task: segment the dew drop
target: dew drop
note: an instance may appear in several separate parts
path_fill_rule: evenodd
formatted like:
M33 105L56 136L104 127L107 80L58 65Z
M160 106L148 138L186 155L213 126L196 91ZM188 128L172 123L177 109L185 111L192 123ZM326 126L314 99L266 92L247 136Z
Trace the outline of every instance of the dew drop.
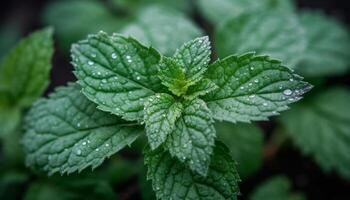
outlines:
M80 127L81 126L80 123L77 123L77 127Z
M81 155L81 153L82 153L80 149L79 148L76 152L77 155Z
M257 79L253 81L256 83L259 83L259 80Z
M105 144L106 147L110 147L109 146L108 142L107 144Z
M102 79L102 83L107 83L107 80L106 79Z
M96 54L95 55L94 53L90 55L94 58L96 58Z
M288 89L287 89L283 91L283 94L287 96L289 96L293 93L292 90Z
M112 53L111 55L112 59L116 59L117 57L116 53Z
M93 65L95 63L91 61L88 61L89 66L90 65Z
M137 76L136 79L139 80L140 80L140 76Z
M269 105L265 102L264 104L263 102L263 106L267 106Z

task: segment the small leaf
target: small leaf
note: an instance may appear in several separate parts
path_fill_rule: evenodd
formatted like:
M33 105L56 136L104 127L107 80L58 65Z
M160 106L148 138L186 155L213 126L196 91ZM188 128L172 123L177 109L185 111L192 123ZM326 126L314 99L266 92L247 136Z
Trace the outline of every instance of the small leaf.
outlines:
M350 180L350 159L349 155L350 149L350 114L349 104L350 100L350 93L347 89L337 88L333 88L319 94L310 99L303 104L297 105L292 109L281 116L281 121L287 130L287 134L291 137L297 147L301 149L304 154L313 156L318 164L327 172L334 170L344 177Z
M121 31L123 34L131 36L137 39L145 44L153 46L166 56L170 56L174 54L177 48L186 42L194 38L201 36L202 32L199 27L184 15L183 13L177 12L173 10L158 6L152 6L144 8L137 16L137 20L126 27ZM176 4L179 5L179 1L176 1ZM179 34L178 30L181 30L181 34ZM163 2L165 1L161 0Z
M308 11L301 14L301 22L305 30L306 36L308 43L306 50L301 61L297 66L296 70L306 77L326 76L344 74L350 67L349 56L350 58L350 37L349 32L345 26L336 20L317 12Z
M217 143L214 152L208 173L206 177L198 175L198 174L190 170L182 163L177 160L172 158L167 152L160 149L153 151L149 149L145 151L145 163L148 168L147 178L152 180L152 185L158 199L164 200L173 199L183 200L187 199L206 200L210 199L221 200L236 200L239 193L238 183L240 180L234 162L229 154L229 150L221 143Z
M172 156L176 156L181 162L185 162L191 169L204 176L206 175L210 162L210 157L212 153L213 149L214 141L216 135L214 126L213 125L214 122L211 117L211 112L207 107L204 101L199 99L195 99L191 101L184 102L183 107L183 112L181 116L177 121L175 130L169 135L165 146L169 151Z
M181 46L176 52L174 56L174 57L180 64L185 70L186 78L188 80L193 84L197 82L201 79L203 74L206 70L210 60L211 51L210 48L211 48L210 43L208 36L203 37L197 38L186 43Z
M73 45L72 50L72 57L76 75L79 80L78 82L82 87L83 93L92 101L98 104L98 108L104 111L110 112L130 121L136 120L143 121L143 108L144 100L155 93L163 90L158 75L158 65L160 58L159 53L152 48L145 47L135 40L131 38L127 38L120 35L108 36L105 32L101 32L96 35L92 35L86 40L80 41L77 45Z
M160 66L159 77L161 80L163 85L167 87L174 94L178 96L185 94L188 88L192 83L187 80L186 78L185 71L179 62L178 62L174 59L173 58L163 57L160 63Z
M287 109L289 104L300 100L302 95L312 88L308 83L302 81L301 77L295 74L288 68L282 65L279 61L271 59L266 56L257 56L253 53L248 53L240 56L230 56L222 60L219 60L209 66L206 77L213 81L219 88L213 92L205 96L204 99L211 110L215 119L233 122L239 121L244 122L248 122L254 120L265 120L270 116L277 115L278 113Z
M252 200L301 200L305 200L306 199L303 194L299 193L293 193L289 190L293 189L291 188L291 184L287 177L283 176L278 176L271 178L259 186L253 193L249 199Z
M11 106L17 105L19 107L28 107L39 97L40 97L46 88L49 82L49 72L51 68L51 60L53 52L52 30L51 28L47 28L33 33L26 38L21 40L3 59L0 65L0 105Z
M233 158L238 164L238 171L241 177L246 178L250 176L260 169L262 165L263 161L263 133L258 126L254 124L250 124L242 123L234 124L226 122L216 122L215 126L217 133L218 139L226 144L230 150L231 154Z
M234 53L240 54L251 51L255 51L259 54L265 54L281 60L286 64L293 67L300 61L304 52L306 45L306 41L302 26L299 23L297 16L289 12L285 13L277 12L267 12L257 13L253 12L251 13L247 13L241 16L231 18L221 25L217 30L215 39L219 56L223 57L231 55Z
M101 164L104 160L134 141L142 130L139 126L124 121L114 116L95 109L96 105L91 102L87 99L79 92L80 88L76 85L69 85L71 86L58 88L55 93L51 94L49 99L42 99L37 101L26 117L25 123L26 131L23 140L26 156L26 162L29 166L46 171L50 174L57 172L64 173L71 173L77 171L81 171L91 165L93 169Z
M156 148L164 142L169 134L174 131L175 126L175 122L180 116L183 108L181 103L176 101L171 95L166 94L162 93L163 94L157 94L153 96L149 97L145 103L145 117L146 131L149 143L152 149Z
M202 96L207 94L217 89L218 89L218 87L215 83L208 79L204 78L205 79L202 79L196 84L189 87L185 96L183 97L186 99L193 99L199 96Z

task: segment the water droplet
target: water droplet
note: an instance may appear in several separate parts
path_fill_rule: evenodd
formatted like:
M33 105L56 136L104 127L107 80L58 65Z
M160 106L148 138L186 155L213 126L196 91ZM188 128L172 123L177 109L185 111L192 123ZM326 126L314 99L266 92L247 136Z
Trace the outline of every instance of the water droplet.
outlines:
M106 79L102 79L102 83L107 83L107 80Z
M283 91L283 94L287 96L289 96L293 93L292 90L288 89L287 89Z
M292 82L295 80L292 78L290 79L288 80Z
M77 123L77 127L80 127L81 126L80 123Z
M82 153L80 149L79 148L76 152L77 155L81 155L81 153Z
M259 83L259 80L257 79L253 81L256 83Z
M137 76L136 79L139 80L141 79L140 76Z
M90 65L93 65L95 63L91 61L88 61L89 66Z
M86 144L86 142L84 142L81 144L85 146Z
M87 140L87 143L90 143L90 140Z
M243 90L244 88L244 86L241 86L240 89Z
M101 75L101 72L97 72L97 75Z
M108 142L107 144L105 144L106 147L110 147L109 146Z
M94 53L90 55L94 58L96 57L96 54L95 55Z
M98 152L99 150L99 149L98 147L97 149L94 150Z
M128 59L132 58L128 55L125 57Z
M269 105L265 102L264 104L263 102L263 106L267 106Z
M116 53L112 53L111 55L112 59L116 59L117 57Z
M133 61L130 59L127 61L130 63Z

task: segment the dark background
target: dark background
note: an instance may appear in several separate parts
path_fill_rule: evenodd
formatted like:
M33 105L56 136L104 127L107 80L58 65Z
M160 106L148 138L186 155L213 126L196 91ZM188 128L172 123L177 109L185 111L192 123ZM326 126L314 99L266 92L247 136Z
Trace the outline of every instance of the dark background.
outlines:
M313 200L350 200L350 183L342 179L335 173L326 174L321 171L311 158L303 156L292 145L287 148L283 148L275 155L274 159L265 163L262 170L256 175L241 184L241 189L244 199L247 199L245 194L249 194L254 187L261 182L271 176L277 174L285 174L293 181L295 190L302 191L306 194L308 199ZM43 26L40 21L42 10L49 0L10 0L1 2L0 13L0 25L9 20L15 20L20 22L22 35L25 35L30 32ZM326 13L347 24L350 23L350 0L298 0L298 7L303 8L321 9ZM59 48L56 48L51 75L51 83L48 91L59 85L63 85L68 81L75 80L71 72L72 69L69 63L69 58L65 57ZM270 123L262 124L262 126L267 133L272 128ZM128 190L128 184L133 185L129 181L123 188L119 188L119 193L123 193L123 191ZM349 76L341 78L343 82L349 83ZM200 25L203 24L197 16L192 16ZM138 195L132 195L131 199L135 199Z

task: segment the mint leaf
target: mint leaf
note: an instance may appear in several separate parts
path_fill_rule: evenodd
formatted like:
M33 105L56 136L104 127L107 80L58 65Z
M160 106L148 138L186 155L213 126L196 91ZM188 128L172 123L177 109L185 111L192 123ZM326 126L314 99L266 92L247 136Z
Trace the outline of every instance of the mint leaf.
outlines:
M93 169L99 165L107 158L134 141L142 131L139 126L124 121L114 116L95 109L96 105L92 103L79 92L80 88L76 85L69 85L71 86L58 88L55 93L51 94L49 99L42 99L36 102L32 109L27 114L25 122L26 132L23 138L23 144L25 149L27 165L46 171L50 174L57 172L64 173L71 173L77 171L81 171L91 165Z
M260 185L253 193L249 199L252 200L267 200L265 199L272 200L304 200L306 199L303 194L299 193L295 193L290 192L291 188L292 187L290 182L287 177L283 176L276 176L274 177L269 179Z
M263 133L257 125L253 124L248 124L242 123L234 124L226 122L216 122L215 126L217 133L218 139L224 142L230 150L231 154L233 158L237 163L238 171L241 177L246 178L250 176L260 169L262 165L263 161Z
M163 57L160 63L160 66L159 77L161 80L163 85L167 87L174 94L178 96L185 94L188 88L192 83L186 79L185 69L182 67L180 63L173 58Z
M206 77L213 81L219 88L213 92L205 96L204 99L211 110L215 119L233 122L239 121L244 122L248 122L254 120L265 120L269 117L287 109L289 104L299 100L303 94L312 88L308 83L302 81L301 77L295 74L288 68L282 65L279 61L271 59L266 56L258 56L253 53L248 53L240 56L230 56L222 60L219 60L209 66Z
M297 105L292 109L281 116L281 121L287 130L287 134L291 137L297 147L298 146L304 154L313 156L318 164L327 172L333 170L335 170L345 178L350 179L350 160L349 156L350 146L350 137L349 133L350 127L350 107L349 109L350 94L349 90L341 88L334 88L325 91L309 99L309 103L305 102L304 104Z
M265 54L283 61L284 63L294 67L301 59L306 46L305 36L301 25L299 24L298 19L293 13L288 12L284 13L278 12L266 12L258 13L252 12L254 13L249 13L236 17L231 18L221 25L217 30L215 39L219 56L224 57L236 53L241 54L250 51L255 51L259 54Z
M336 75L343 74L349 70L350 63L348 58L350 57L350 37L349 32L345 26L336 20L317 12L309 11L304 11L301 16L301 22L305 30L306 36L308 43L306 50L301 61L297 66L296 70L302 74L302 75L310 77L323 76Z
M285 12L291 11L295 9L293 3L289 0L231 0L197 0L198 7L201 12L213 25L217 25L231 17L236 17L246 13L255 13L268 10L268 11L277 10L281 10Z
M52 30L51 28L47 28L33 33L26 38L21 40L3 59L0 65L0 106L6 106L11 107L15 105L19 107L27 107L31 105L33 101L42 95L48 84L49 80L49 72L51 68L51 60L53 52Z
M164 142L169 134L174 131L175 127L175 122L180 116L183 108L181 103L176 101L171 95L166 94L162 93L163 94L157 94L153 96L149 97L145 103L145 117L146 131L149 143L152 149L156 148Z
M116 15L112 13L110 8L108 8L101 2L92 0L84 1L79 0L71 1L54 1L48 4L45 9L42 17L42 21L46 24L54 26L57 34L57 37L62 48L68 51L72 43L73 43L84 38L87 34L96 32L100 30L103 30L109 33L116 32L122 29L123 26L125 25L126 19L120 16Z
M195 99L191 101L187 101L183 103L183 111L181 116L176 123L176 127L173 132L169 135L165 146L169 151L172 156L176 156L181 162L185 162L190 168L190 169L195 171L202 175L206 176L210 161L210 157L212 153L213 149L214 141L216 135L214 126L213 125L214 122L211 117L212 116L210 111L207 107L204 101L199 99Z
M210 60L211 51L210 48L211 48L210 43L208 36L204 36L204 37L197 38L186 43L181 46L176 52L174 56L174 57L180 64L185 70L187 80L188 80L193 83L193 84L197 82L202 78L202 74L206 71L208 64Z
M191 85L188 89L186 95L183 97L186 99L193 99L199 96L202 96L207 94L217 89L218 89L218 87L215 83L208 79L204 78L205 79L202 79L197 83L195 85Z
M92 101L98 104L98 108L104 111L110 112L119 116L127 120L134 120L143 121L143 108L144 100L155 93L163 90L158 75L158 65L160 58L159 52L150 47L145 47L135 40L131 38L127 38L120 35L108 36L105 32L101 32L95 35L92 35L86 40L81 41L72 47L72 57L76 75L79 80L78 82L82 87L83 93Z
M187 199L206 200L210 199L223 200L236 200L239 193L238 183L240 180L235 168L235 164L230 155L229 154L229 150L221 143L217 143L215 147L214 152L208 173L206 177L200 175L190 170L182 163L177 160L172 158L167 152L160 149L154 151L146 150L145 153L145 163L148 168L147 178L152 180L152 185L158 199L166 200L171 199L177 199L181 200Z
M137 15L137 20L126 27L121 31L123 34L131 36L148 45L151 45L157 49L165 55L169 56L173 55L177 48L186 42L194 38L201 36L202 32L199 27L184 15L181 13L167 8L156 6L152 6L144 9ZM181 34L178 33L178 30L181 30ZM178 0L175 4L179 5Z

